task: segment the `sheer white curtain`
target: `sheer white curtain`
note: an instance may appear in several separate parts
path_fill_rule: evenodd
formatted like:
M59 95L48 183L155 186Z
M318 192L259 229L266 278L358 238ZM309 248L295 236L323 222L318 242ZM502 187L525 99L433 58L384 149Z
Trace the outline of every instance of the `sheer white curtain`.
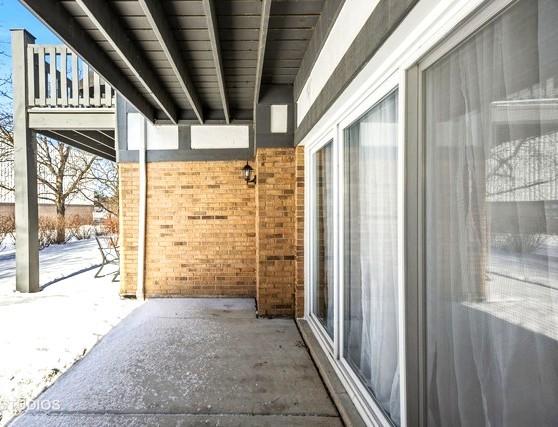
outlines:
M380 405L398 425L400 419L399 396L398 331L397 315L398 311L397 281L398 273L397 226L397 93L392 93L378 104L356 123L345 131L344 160L345 186L344 190L345 222L344 226L345 244L344 264L345 308L345 335L344 356Z
M556 221L558 162L558 106L554 84L558 80L558 1L523 0L517 3L470 39L426 70L426 217L427 413L429 426L558 426L558 254Z

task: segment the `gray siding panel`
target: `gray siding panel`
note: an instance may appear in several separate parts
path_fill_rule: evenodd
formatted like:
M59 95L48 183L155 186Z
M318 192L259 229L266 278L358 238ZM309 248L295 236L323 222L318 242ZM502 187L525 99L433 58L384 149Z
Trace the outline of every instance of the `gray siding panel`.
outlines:
M288 85L282 86L274 86L262 87L261 97L256 109L256 144L258 148L285 147L294 147L294 105L292 95L292 86ZM270 133L271 115L271 105L280 104L288 106L288 110L287 133Z

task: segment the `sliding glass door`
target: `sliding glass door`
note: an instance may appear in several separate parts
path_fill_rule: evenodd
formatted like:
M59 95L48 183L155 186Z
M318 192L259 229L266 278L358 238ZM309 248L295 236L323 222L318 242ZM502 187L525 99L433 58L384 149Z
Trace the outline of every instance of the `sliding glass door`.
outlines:
M426 416L428 426L549 426L558 424L558 27L558 2L545 0L523 0L517 2L458 46L427 67L423 73L424 95L425 203Z
M399 399L398 318L398 185L397 92L392 92L356 121L344 130L343 157L344 184L343 189L343 285L343 344L342 355L352 371L389 417L398 425L400 418Z
M447 37L447 28L436 23L438 37L426 40L427 34L402 56L399 66L361 90L363 95L348 97L337 115L327 115L328 137L309 143L307 194L307 272L310 283L306 313L359 411L369 423L439 426L558 426L558 0L490 0L467 8L472 14L462 21L458 18L466 2L447 2L445 14L456 30ZM404 118L399 117L398 99L406 99ZM397 94L398 83L404 83L405 93Z
M400 261L398 227L400 214L398 204L399 195L398 92L390 84L379 98L361 106L359 115L355 110L353 119L347 118L338 139L333 133L309 148L309 211L310 263L309 316L331 355L338 360L339 367L354 387L354 391L376 419L389 419L396 424L400 423L398 292Z

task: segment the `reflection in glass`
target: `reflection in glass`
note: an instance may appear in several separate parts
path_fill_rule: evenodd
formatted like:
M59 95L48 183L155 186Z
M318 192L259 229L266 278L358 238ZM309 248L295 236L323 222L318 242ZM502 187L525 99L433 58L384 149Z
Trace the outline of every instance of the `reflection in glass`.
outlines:
M344 232L344 357L379 404L395 423L399 424L400 415L399 402L398 327L397 317L398 299L397 285L398 277L397 221L397 94L395 91L378 104L363 117L345 131L344 156L344 213L345 217Z
M426 324L427 337L426 380L427 422L429 426L547 426L558 425L558 217L558 49L558 1L524 0L516 3L491 23L428 69L425 76L426 202Z
M315 198L315 204L314 257L313 312L323 325L327 333L333 338L333 301L334 295L333 266L333 145L331 141L314 154L314 160L315 186L314 190Z

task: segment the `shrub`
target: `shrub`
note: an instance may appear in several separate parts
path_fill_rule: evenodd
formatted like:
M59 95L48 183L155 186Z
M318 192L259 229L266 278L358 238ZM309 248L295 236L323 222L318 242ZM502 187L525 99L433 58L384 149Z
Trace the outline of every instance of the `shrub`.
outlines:
M523 254L533 253L544 246L548 239L548 235L537 233L500 233L493 235L493 246L504 251Z
M7 238L11 237L15 242L15 219L14 215L8 215L4 216L0 216L0 249L2 249L5 242Z
M57 219L47 216L40 216L38 222L38 229L39 246L41 249L47 247L56 242L57 228Z
M104 234L117 235L119 231L119 222L118 217L111 215L106 218L103 219L101 226L101 233Z
M66 219L67 239L68 240L74 237L79 240L87 239L91 237L93 231L92 222L92 216L83 216L76 214L71 217Z

